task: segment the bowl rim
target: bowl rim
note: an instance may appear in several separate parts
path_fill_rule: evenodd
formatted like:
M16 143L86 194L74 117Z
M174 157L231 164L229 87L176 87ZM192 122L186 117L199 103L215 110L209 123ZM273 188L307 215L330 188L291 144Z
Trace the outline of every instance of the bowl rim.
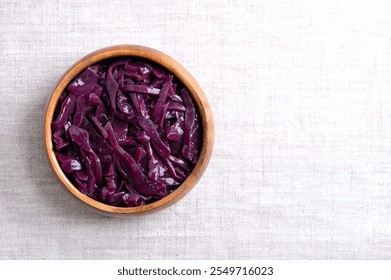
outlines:
M103 214L111 216L120 216L145 213L163 209L178 201L188 193L197 183L206 169L212 154L214 139L214 123L211 108L205 94L200 86L191 74L178 62L171 57L164 53L155 49L144 46L136 45L115 45L108 47L99 49L85 56L72 65L61 78L50 97L46 107L44 123L44 140L46 152L50 165L57 177L65 188L76 198L84 204ZM195 102L199 112L202 126L202 146L198 161L192 171L185 180L175 191L163 198L155 202L141 206L133 207L119 207L108 205L93 199L82 193L71 183L62 170L55 155L53 147L51 125L55 109L61 94L74 77L89 66L93 64L107 59L127 56L143 58L151 61L168 69L187 89Z

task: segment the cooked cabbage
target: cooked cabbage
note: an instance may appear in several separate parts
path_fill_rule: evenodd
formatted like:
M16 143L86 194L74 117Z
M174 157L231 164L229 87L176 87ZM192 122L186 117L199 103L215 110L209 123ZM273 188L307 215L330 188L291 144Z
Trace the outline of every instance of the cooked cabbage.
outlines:
M185 87L167 70L149 61L138 58L126 57L106 61L90 66L72 80L60 97L52 124L53 145L58 162L70 181L84 194L106 204L122 207L132 207L144 205L159 200L174 191L188 176L197 162L201 146L201 125L198 111L193 99Z

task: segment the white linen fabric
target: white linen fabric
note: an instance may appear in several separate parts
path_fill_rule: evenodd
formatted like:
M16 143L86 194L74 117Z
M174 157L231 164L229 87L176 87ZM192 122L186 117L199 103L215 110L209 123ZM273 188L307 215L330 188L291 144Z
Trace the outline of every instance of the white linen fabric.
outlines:
M145 0L141 1L65 1L1 0L0 8L0 258L5 259L390 259L391 250L391 1L216 1ZM42 134L45 105L56 83L67 68L84 55L97 49L115 44L138 44L158 49L172 56L187 68L202 86L212 106L216 125L216 138L213 157L204 176L192 192L172 207L152 214L124 219L107 218L85 208L62 188L47 163Z

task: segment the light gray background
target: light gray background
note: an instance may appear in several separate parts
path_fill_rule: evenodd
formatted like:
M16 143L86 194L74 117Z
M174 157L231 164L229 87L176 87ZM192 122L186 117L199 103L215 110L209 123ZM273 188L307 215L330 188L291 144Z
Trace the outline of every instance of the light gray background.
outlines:
M1 0L0 8L0 259L13 259L164 259L168 258L191 259L245 259L389 259L391 255L391 220L391 1L186 1L175 0L111 1L17 1ZM69 196L58 183L47 163L42 143L42 125L45 104L58 79L71 64L89 52L106 46L125 43L144 45L158 49L174 57L193 74L205 91L213 108L216 125L216 139L213 157L206 173L195 189L176 205L162 212L140 217L125 219L106 218L87 210Z

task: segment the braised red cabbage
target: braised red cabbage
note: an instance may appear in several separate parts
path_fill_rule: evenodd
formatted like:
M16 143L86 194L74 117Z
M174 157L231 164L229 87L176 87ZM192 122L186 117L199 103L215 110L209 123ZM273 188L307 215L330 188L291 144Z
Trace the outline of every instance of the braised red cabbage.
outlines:
M89 67L75 77L60 96L52 123L53 144L58 162L70 181L84 194L106 204L122 207L132 207L144 205L159 200L174 191L188 176L197 162L201 146L201 127L199 113L193 99L185 87L166 69L149 61L138 58L127 57L107 60Z

